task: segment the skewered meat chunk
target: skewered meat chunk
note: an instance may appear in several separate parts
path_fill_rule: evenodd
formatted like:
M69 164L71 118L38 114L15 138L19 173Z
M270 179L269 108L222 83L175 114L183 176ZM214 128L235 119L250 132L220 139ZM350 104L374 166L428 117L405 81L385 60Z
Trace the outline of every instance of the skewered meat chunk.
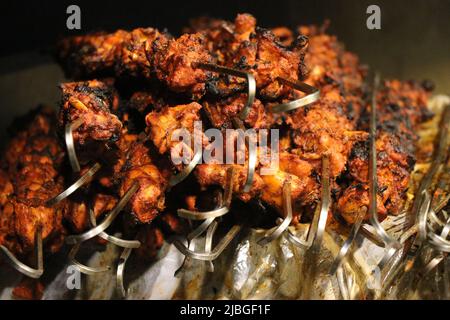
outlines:
M122 76L139 78L140 77L150 79L151 75L151 67L146 52L150 51L150 47L153 41L159 37L164 36L157 30L153 28L139 28L130 32L125 40L120 47L120 52L115 64L116 74L119 78Z
M11 173L17 170L19 163L17 160L25 153L24 150L27 146L27 141L33 137L39 136L42 137L36 140L38 141L53 133L52 131L55 127L56 120L54 111L50 108L41 106L32 110L25 115L14 120L9 131L13 134L4 151L2 163L0 165ZM53 148L52 154L62 159L60 154L56 155Z
M308 37L308 44L305 54L305 64L307 68L307 76L305 82L316 87L321 88L330 84L337 84L345 99L344 107L349 119L356 124L364 106L364 80L366 76L366 68L360 64L357 56L351 52L345 51L344 46L340 43L336 37L325 33L328 24L326 22L322 27L312 26L303 26L299 27L299 33Z
M247 103L247 94L237 94L227 98L215 101L205 101L204 106L208 113L210 120L214 127L221 129L233 128L232 119L238 116ZM250 111L244 122L249 126L255 129L269 128L276 122L276 117L272 114L266 111L264 106L260 100L256 99L250 108Z
M79 233L84 231L90 227L89 208L89 204L83 199L79 199L75 200L71 200L68 205L68 209L65 213L64 217L66 221L70 224L71 228L74 233ZM108 194L96 193L91 200L92 204L92 208L95 218L99 218L105 213L111 211L117 203L117 199L113 196Z
M260 90L259 94L267 99L274 99L285 96L293 90L276 80L280 77L295 80L303 78L304 68L303 62L304 50L307 44L307 39L301 36L294 42L292 48L287 48L282 45L272 32L268 30L257 30L256 39L258 47L255 71L255 77L257 82L257 86Z
M200 130L195 128L195 122L201 120L200 115L200 110L203 106L193 101L192 103L184 105L180 105L172 107L168 106L159 111L151 111L146 117L147 129L150 139L156 147L160 154L168 154L191 158L193 156L194 144L194 137L197 133L201 138L201 144L205 142L205 138ZM175 140L174 134L180 133L183 129L188 131L190 135L191 145L186 145L186 142ZM176 167L180 168L181 164L177 164ZM189 155L184 154L184 152L189 152Z
M84 76L95 75L105 73L111 73L114 69L121 47L128 36L127 31L119 30L111 34L103 33L104 32L72 37L64 39L59 43L59 57L66 65L68 71L77 77Z
M99 147L101 147L107 142L113 142L118 140L121 134L122 124L116 115L112 114L111 110L117 108L118 98L110 86L101 81L91 80L92 81L66 83L61 85L62 93L62 101L59 116L59 124L62 129L67 124L82 118L82 123L80 127L73 132L74 141L78 145L84 146L87 149L93 149L94 154L99 152Z
M227 170L231 165L235 171L233 182L233 193L237 195L242 201L248 201L256 197L260 194L263 184L261 177L257 174L254 175L253 183L249 192L243 192L244 187L247 179L247 173L248 169L242 165L232 164L228 165L220 164L199 164L195 170L195 174L200 185L203 187L214 185L219 185L223 188L226 188L227 178Z
M164 209L165 195L165 191L167 187L169 173L166 169L161 170L157 167L152 159L149 148L141 142L135 142L128 152L128 157L122 172L122 181L119 190L119 195L122 197L132 186L137 181L139 189L132 197L129 203L130 210L140 223L149 223Z
M200 34L185 34L177 39L169 39L165 37L158 38L153 42L152 46L150 59L157 78L168 86L172 90L176 92L187 92L195 99L202 97L205 92L205 83L211 76L209 71L197 68L196 63L214 63L213 59L206 47L206 40L204 36Z
M68 72L77 78L91 76L102 76L109 75L140 77L148 77L150 67L146 55L146 50L153 40L161 35L158 30L151 28L138 28L129 32L123 30L119 30L113 33L97 33L80 36L70 37L62 40L59 44L59 58L65 65Z
M293 141L297 148L293 152L299 155L301 158L314 164L317 172L321 172L321 158L328 154L330 157L330 176L334 178L338 177L346 168L347 160L354 142L368 136L363 132L354 131L354 125L347 117L342 107L343 103L342 98L337 88L325 90L325 95L320 101L309 106L295 111L287 121L291 126L293 130Z
M289 78L295 80L302 79L304 72L303 59L304 51L307 41L305 37L301 36L294 41L291 46L286 47L281 44L279 39L269 30L256 27L256 19L248 14L238 14L235 20L234 25L226 22L213 24L213 27L205 32L210 42L208 46L217 58L219 64L251 72L255 77L259 93L262 97L272 100L288 95L292 90L285 85L277 81L278 77ZM212 79L208 87L209 91L220 96L226 96L242 90L245 84L245 80L233 77L221 76L218 80Z
M61 164L61 159L64 154L55 135L51 134L55 132L50 129L48 135L36 134L36 121L32 121L19 137L26 142L22 143L17 142L9 146L24 145L14 167L8 168L11 185L5 190L10 193L0 215L0 242L15 254L24 255L28 254L35 246L35 236L38 229L42 228L42 237L49 252L55 252L61 247L63 237L65 233L62 223L62 216L65 209L65 202L49 208L47 201L60 193L63 189L63 179L58 172ZM47 112L44 117L50 116Z
M377 211L380 218L384 219L387 214L398 214L402 207L408 185L410 174L414 168L415 160L414 155L416 138L414 131L421 122L430 116L424 104L429 93L423 88L407 83L401 83L397 81L386 81L377 96L378 131L376 143L377 157L377 177L378 183L377 198ZM368 142L364 141L356 144L352 152L349 169L352 180L350 186L344 191L338 201L337 208L340 215L349 223L354 223L358 213L368 207ZM362 123L361 127L367 127L367 123ZM370 219L368 212L364 219ZM361 119L366 121L368 115Z

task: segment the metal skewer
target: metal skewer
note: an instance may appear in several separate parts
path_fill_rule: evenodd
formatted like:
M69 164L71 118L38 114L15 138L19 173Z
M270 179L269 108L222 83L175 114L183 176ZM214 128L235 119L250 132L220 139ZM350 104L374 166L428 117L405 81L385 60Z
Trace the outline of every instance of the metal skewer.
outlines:
M133 195L138 191L139 187L138 183L136 181L129 189L125 194L119 201L117 204L111 211L102 222L95 227L81 234L77 235L71 235L66 238L66 243L71 244L75 244L86 241L100 234L108 228L130 200Z
M6 258L5 260L8 264L19 272L31 278L37 279L41 277L44 271L43 262L43 253L42 232L42 228L40 227L36 230L35 239L35 249L36 261L37 269L33 268L19 261L13 253L3 245L0 245L0 252L3 252Z
M212 242L212 235L207 236L207 241L204 252L197 252L190 249L190 243L192 239L196 238L206 231L218 216L217 211L219 209L201 213L193 211L180 209L178 212L179 215L194 220L202 220L197 218L202 213L202 219L206 219L200 226L188 235L188 244L187 246L177 239L174 242L175 247L185 256L196 260L211 261L216 259L223 251L236 235L238 234L242 227L242 225L236 225L231 228L225 236L225 237L221 239L215 248L211 250L210 245ZM227 171L227 180L225 190L224 200L221 208L229 208L231 204L235 171L232 165ZM210 233L214 233L216 227L211 226ZM185 260L181 268L177 270L176 274L178 274L180 270L185 264L186 260Z
M216 259L224 250L228 245L237 235L240 231L244 225L234 225L228 232L210 252L199 252L193 251L188 248L182 243L178 240L174 241L175 247L186 256L195 260L212 261Z
M212 247L213 237L218 225L217 221L214 220L208 228L206 233L205 246L205 253L211 253ZM212 261L208 261L207 264L208 268L208 272L214 272L214 265Z
M285 103L279 104L271 107L270 110L273 113L278 113L291 111L296 109L310 104L319 100L320 96L320 90L303 82L298 81L291 79L286 79L278 76L277 81L294 89L307 93L305 97Z
M69 123L65 126L65 139L67 152L70 164L74 172L79 172L80 170L80 166L77 155L76 154L75 146L73 136L73 131L77 129L83 124L84 121L81 117L73 122Z
M259 245L263 246L272 241L276 239L288 228L291 221L293 217L292 209L291 188L290 182L285 182L283 186L283 205L284 213L285 217L279 225L266 233L262 238L257 241Z
M177 174L172 176L169 181L169 187L172 187L178 184L187 178L191 172L195 169L196 166L200 161L202 157L202 150L203 149L199 148L188 165L184 167L182 171Z
M320 207L318 206L315 211L314 216L309 228L306 241L299 238L288 228L288 240L295 245L302 248L307 249L314 247L314 249L318 249L321 244L324 230L325 230L328 214L331 204L330 175L329 177L330 167L329 155L324 155L322 158L322 173L321 182L322 186Z
M209 211L203 212L195 211L184 209L178 209L177 213L180 217L185 218L192 220L202 220L212 218L217 218L224 215L229 212L231 204L233 189L234 180L235 172L235 168L232 166L227 169L227 180L225 189L223 205L216 209Z
M101 166L99 163L95 163L89 170L74 183L64 191L54 198L51 199L47 201L47 206L51 206L55 205L63 200L69 196L73 193L78 189L91 181L93 176L100 170Z
M131 254L132 248L125 248L122 252L120 256L116 274L116 288L121 298L126 298L128 294L129 289L124 287L124 272L126 263L128 260Z
M365 208L358 214L356 222L353 225L350 232L349 236L341 248L330 269L330 273L331 275L335 274L341 265L351 246L357 235L366 214L367 210L367 208Z
M141 244L140 241L136 240L127 240L123 239L110 235L103 231L98 236L103 239L117 246L125 248L139 248ZM89 207L89 216L92 227L96 227L97 225L94 212L91 207L90 209Z
M187 242L187 247L191 250L193 250L193 244L192 240L196 239L208 229L215 219L216 218L209 218L205 220L199 226L188 234L186 238ZM175 271L174 276L178 277L183 270L184 270L187 265L189 261L189 257L185 255L183 261L183 262L179 268ZM208 249L205 241L205 252L210 252L211 250L212 249ZM212 238L211 241L212 243Z
M90 267L83 264L79 262L76 258L76 256L81 246L81 243L76 243L71 249L68 255L68 257L70 264L71 265L76 268L79 272L88 275L94 275L96 274L105 272L111 269L110 266L100 267Z

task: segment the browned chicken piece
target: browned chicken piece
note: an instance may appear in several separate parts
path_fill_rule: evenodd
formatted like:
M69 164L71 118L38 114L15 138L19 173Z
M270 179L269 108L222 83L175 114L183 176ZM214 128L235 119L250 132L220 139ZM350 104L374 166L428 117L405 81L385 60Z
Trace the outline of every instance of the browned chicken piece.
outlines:
M147 52L151 51L152 42L156 39L163 36L157 29L151 28L139 28L129 32L126 40L125 40L120 47L120 52L115 65L117 77L130 77L151 79L151 66L149 61L147 58Z
M60 146L56 136L52 135L54 129L49 131L48 135L41 134L33 135L36 131L35 122L31 121L29 130L25 129L24 133L20 135L25 141L24 146L13 168L9 168L9 178L11 185L6 190L9 194L0 214L0 243L4 245L14 253L21 256L30 253L35 245L35 235L38 229L42 227L42 237L48 252L55 252L62 246L63 238L65 231L62 225L62 216L65 209L65 202L52 207L47 206L47 201L59 194L63 190L64 182L58 171L64 152Z
M110 34L103 32L66 38L59 42L58 46L59 52L59 57L66 65L69 72L77 77L95 75L104 73L111 74L113 70L120 52L121 46L128 37L128 33L122 29Z
M201 139L202 146L206 141L203 132L199 129L195 129L195 122L201 120L200 115L200 110L203 106L193 101L192 103L184 105L178 105L173 107L167 106L162 109L162 110L150 112L146 117L147 131L151 140L160 154L177 155L181 157L188 156L189 160L193 154L195 138L194 139L194 134L198 134ZM190 135L191 145L188 145L174 136L183 133L181 130L187 130ZM181 164L176 164L176 168L180 168ZM183 152L188 152L191 154L187 155ZM187 147L182 149L181 146Z
M256 27L256 19L248 14L238 14L233 24L225 22L221 23L214 22L210 29L204 30L209 42L208 47L217 58L218 63L225 66L251 72L255 77L259 94L264 98L273 100L287 95L293 90L276 80L281 77L297 80L303 78L304 72L303 59L307 38L300 36L288 47L284 46L276 36L269 30ZM217 79L212 79L207 87L210 92L219 96L226 96L245 89L245 80L229 76L222 76Z
M132 186L136 182L139 187L138 191L134 194L129 203L129 208L131 212L137 219L140 223L150 223L164 208L165 196L165 192L168 183L169 171L165 169L161 170L156 166L151 156L149 148L144 144L140 142L136 142L129 150L127 160L123 168L121 184L119 190L119 195L122 197Z
M206 40L204 36L200 34L185 34L176 39L169 39L165 37L158 38L153 42L150 56L151 64L155 73L157 78L165 84L170 89L176 92L188 93L195 99L201 98L205 92L205 83L211 77L210 72L197 67L196 63L214 63L213 58L206 47Z
M312 26L302 26L298 28L299 33L308 37L308 44L305 54L305 64L308 69L307 76L305 82L321 89L328 84L335 84L339 86L342 94L345 98L343 107L346 112L349 119L356 123L362 111L364 104L363 98L364 92L364 82L366 75L366 68L360 64L357 56L351 52L345 51L344 46L340 43L336 37L325 33L328 24L326 22L322 27Z
M89 204L84 200L85 196L82 197L84 198L75 200L71 200L68 205L68 209L65 213L64 218L69 224L73 233L80 233L86 230L91 227L89 215ZM117 202L117 198L111 195L99 193L96 193L91 199L93 212L96 219L100 217L104 214L112 210Z
M59 42L59 58L64 63L66 68L69 73L77 78L86 77L111 75L131 77L150 77L150 66L146 56L146 52L153 41L162 34L158 30L151 28L138 28L129 32L123 30L119 30L113 33L97 33L66 38Z
M264 182L264 186L263 191L261 195L261 199L266 203L276 209L278 213L282 216L284 215L283 204L283 187L285 183L290 183L292 200L295 207L295 203L298 203L298 199L301 199L305 192L303 184L301 178L283 171L279 170L271 175L265 175L261 176ZM293 208L294 212L296 210Z
M59 117L59 123L62 129L67 124L82 118L82 125L76 130L73 133L75 143L81 145L91 144L97 142L94 146L98 146L98 142L113 142L119 139L122 127L122 124L116 115L112 114L111 110L116 108L115 104L118 104L118 98L113 89L105 83L95 80L90 81L66 83L61 85L62 93L62 100Z
M213 126L220 129L230 129L234 127L232 121L233 118L238 116L247 103L247 94L237 94L224 99L222 99L215 101L205 101L203 105L208 115ZM277 118L274 114L267 112L263 104L259 99L255 99L255 100L251 107L248 115L244 121L246 125L255 129L270 128L275 123Z
M388 214L398 214L402 208L409 182L410 175L414 167L415 161L415 142L416 138L414 131L421 122L429 118L430 114L425 105L429 92L425 89L407 82L403 84L397 81L387 81L378 93L377 98L378 130L376 143L377 157L377 169L378 191L377 211L380 219L384 219ZM356 144L353 148L349 165L349 172L352 179L349 187L343 192L338 201L337 208L339 214L349 223L354 223L359 212L367 209L369 203L368 186L368 142L364 141ZM363 121L368 119L368 114L362 117ZM367 128L368 123L362 123L361 126ZM368 212L365 217L366 220L370 218Z
M24 154L24 150L27 145L27 141L32 137L40 136L40 138L35 141L39 141L50 135L55 133L51 131L55 128L56 119L54 110L48 107L42 107L42 106L32 110L25 115L14 120L9 130L12 136L5 149L0 166L6 169L10 172L15 172L19 163L16 161ZM55 154L54 148L51 148L53 155L62 160L61 154Z
M227 165L223 164L201 164L196 167L195 172L196 178L200 185L205 188L212 185L218 185L225 189L227 182L227 170L231 167L233 167L235 171L233 182L233 194L243 201L247 202L248 201L259 196L263 187L263 181L259 175L255 173L252 186L249 192L245 192L243 191L247 178L248 170L246 166L235 164L231 164Z
M354 142L366 138L367 134L363 132L354 131L355 128L353 124L347 117L342 107L342 98L337 88L330 90L322 97L320 101L309 106L295 111L287 121L293 129L293 141L297 148L292 152L299 155L301 159L308 161L316 167L316 172L321 173L321 160L323 156L330 155L330 176L334 178L338 177L346 168L347 161Z
M255 76L260 95L267 99L276 99L287 95L293 90L276 80L280 77L295 80L301 80L305 73L303 60L305 48L307 45L307 39L301 36L297 39L290 48L284 47L272 33L268 30L258 30L256 34L256 39L258 47L255 69Z
M425 87L416 82L412 81L386 80L384 86L379 90L377 99L380 101L377 105L379 112L379 121L384 131L394 131L401 135L409 138L415 140L416 138L415 128L421 123L428 120L432 117L432 112L427 108L427 104L432 88L428 88L425 82Z

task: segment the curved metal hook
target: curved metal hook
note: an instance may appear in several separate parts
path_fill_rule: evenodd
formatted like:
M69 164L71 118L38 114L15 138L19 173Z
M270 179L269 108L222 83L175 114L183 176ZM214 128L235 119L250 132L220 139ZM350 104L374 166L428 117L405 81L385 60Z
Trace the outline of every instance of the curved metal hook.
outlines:
M208 261L212 261L216 259L223 251L227 246L241 230L243 226L241 225L234 225L228 232L219 242L214 249L210 252L197 252L193 251L188 248L178 239L174 241L175 247L182 253L190 258L197 260Z
M225 188L224 201L224 205L216 209L204 212L195 211L184 209L178 209L177 214L181 217L186 218L192 220L202 220L212 218L216 218L224 215L229 212L229 209L231 204L233 189L235 170L236 169L232 166L227 169L227 179Z
M102 222L95 227L81 234L68 236L66 239L66 243L71 244L75 244L86 241L96 236L97 236L108 228L130 200L132 196L136 193L139 188L138 182L135 182L129 189L125 194L119 201L117 204L111 211Z
M84 185L90 182L93 176L100 170L101 166L99 163L95 163L89 170L74 183L64 191L57 196L47 201L47 206L51 206L55 205L60 202L66 198L78 189Z
M74 172L79 172L80 170L80 166L77 155L76 154L75 146L73 136L73 131L77 129L83 124L84 120L80 118L73 122L66 124L65 129L65 139L67 152L70 164Z
M79 272L88 275L94 275L96 274L105 272L111 269L109 266L103 267L90 267L83 264L79 262L76 258L76 256L80 248L81 244L77 242L71 249L68 255L68 259L69 259L71 265L76 268Z
M206 233L205 244L205 253L210 253L212 249L212 247L213 237L218 225L217 221L214 220L208 228ZM212 261L208 261L207 268L208 266L208 272L214 272L214 265Z
M330 269L330 273L331 275L335 274L342 263L349 250L359 231L363 221L366 214L367 209L365 206L365 210L361 210L358 215L356 221L353 225L350 232L349 236L346 240L341 248Z
M289 228L288 230L288 240L296 246L306 249L312 248L317 249L321 244L328 216L328 214L331 204L330 171L330 166L329 155L322 156L322 174L321 181L322 187L320 208L318 205L316 208L313 219L310 225L306 241L297 237Z
M12 252L4 246L0 245L1 252L3 252L7 260L5 260L8 264L19 272L31 278L37 279L41 277L44 271L43 262L43 254L42 233L42 229L38 228L36 232L35 239L36 247L35 245L36 255L36 259L37 269L33 268L25 264L18 260Z
M116 279L116 286L117 290L122 298L126 298L128 294L128 288L126 289L124 285L124 272L126 263L131 253L132 249L130 248L125 248L122 252L119 259L119 263L117 268Z
M301 91L308 94L306 96L289 102L276 105L271 107L270 110L273 113L279 113L284 112L291 111L296 109L310 104L319 100L320 96L320 90L303 82L298 81L290 79L286 79L278 76L277 80L282 83L297 90Z
M288 228L293 217L292 209L291 186L290 182L286 182L283 186L283 206L285 217L281 223L276 227L266 233L262 238L257 241L258 244L263 246L277 238Z
M187 178L189 175L200 161L202 157L202 150L203 149L199 148L190 162L182 171L177 174L172 176L169 181L169 186L172 187L178 184Z
M127 240L123 239L110 235L109 234L105 232L101 232L98 236L103 239L117 246L125 248L139 248L141 244L140 241L136 240ZM90 209L89 207L89 216L92 227L96 227L97 225L94 212L91 207Z

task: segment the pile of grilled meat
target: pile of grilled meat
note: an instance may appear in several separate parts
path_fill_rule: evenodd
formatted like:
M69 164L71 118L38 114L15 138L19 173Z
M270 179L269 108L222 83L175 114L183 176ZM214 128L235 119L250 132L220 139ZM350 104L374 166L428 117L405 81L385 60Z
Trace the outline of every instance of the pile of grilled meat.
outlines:
M301 26L295 32L285 27L266 29L257 26L255 17L239 13L234 22L205 18L195 19L179 38L153 28L140 28L130 31L119 30L113 33L96 33L63 39L58 46L58 58L68 75L76 81L61 84L61 102L58 116L52 109L39 107L12 124L12 137L0 159L0 243L22 259L30 258L35 244L35 234L38 228L42 231L45 253L60 251L66 235L80 233L90 228L88 211L92 208L97 220L107 214L135 182L140 187L113 226L129 237L136 237L143 243L137 251L141 259L153 259L167 235L185 232L185 224L175 215L178 208L202 211L216 208L221 189L225 188L228 167L234 166L233 201L237 208L230 219L242 219L242 215L283 215L282 192L283 184L290 181L295 224L309 219L320 198L321 157L329 156L333 204L328 220L349 226L368 205L368 141L369 105L366 68L360 64L356 55L345 50L336 37L326 33L326 26ZM182 127L194 133L194 121L202 121L204 130L214 127L223 130L234 127L232 120L244 107L247 101L246 80L198 68L199 63L216 64L252 73L256 80L256 97L244 122L246 128L280 130L279 166L273 175L260 175L258 163L251 190L244 192L248 164L199 164L187 179L171 189L169 177L183 169L183 164L175 165L169 160L175 144L171 139L173 131ZM380 219L400 213L415 162L416 127L431 117L426 105L433 85L409 81L385 80L376 97L378 120L377 136L378 212ZM101 170L91 182L57 205L49 206L47 201L62 192L76 177L69 166L63 137L65 125L82 118L82 123L72 134L83 174L96 162L103 164ZM304 82L321 90L319 101L290 112L276 114L271 112L271 106L302 97L302 93L279 81L279 77ZM204 135L203 144L208 145L208 138Z

